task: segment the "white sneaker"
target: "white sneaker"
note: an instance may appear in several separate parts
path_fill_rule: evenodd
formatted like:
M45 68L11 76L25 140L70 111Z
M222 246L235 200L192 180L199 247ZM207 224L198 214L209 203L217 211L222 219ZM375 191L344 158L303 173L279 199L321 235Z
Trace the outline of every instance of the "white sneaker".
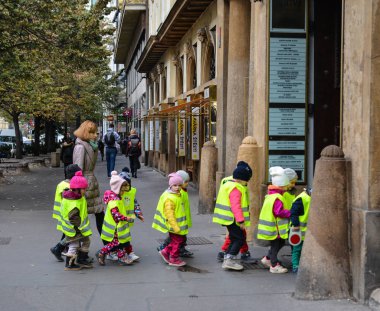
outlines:
M112 252L112 253L106 255L106 258L107 260L116 261L118 260L118 257L116 252Z
M269 259L265 256L261 259L261 262L265 267L269 268L271 267L271 263L270 259Z
M228 258L224 259L222 266L223 269L227 269L240 271L244 269L244 267L240 264L231 258Z
M288 269L282 266L279 263L274 267L271 266L270 268L270 272L273 273L287 273L288 271Z
M129 259L133 261L133 262L136 261L137 261L141 258L138 256L133 252L129 253L131 254L128 254Z

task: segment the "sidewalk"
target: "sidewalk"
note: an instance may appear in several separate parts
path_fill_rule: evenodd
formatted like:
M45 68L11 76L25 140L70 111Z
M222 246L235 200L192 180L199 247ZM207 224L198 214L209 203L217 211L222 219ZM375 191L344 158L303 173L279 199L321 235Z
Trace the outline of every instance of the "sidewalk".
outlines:
M197 215L197 190L190 188L189 193L193 215L193 226L188 237L197 237L213 244L197 245L189 245L195 256L187 261L190 266L200 270L199 273L182 271L164 264L156 249L158 241L165 236L150 228L158 198L167 185L167 179L150 168L139 170L138 179L132 178L132 185L138 188L137 196L145 216L145 223L137 222L132 230L134 251L142 258L139 263L125 267L109 262L104 268L94 263L94 269L75 271L64 271L64 264L56 261L48 249L58 241L60 235L55 229L55 223L51 217L55 186L64 177L63 168L48 168L40 167L25 175L8 178L8 183L0 184L0 255L2 266L0 270L0 310L15 311L44 310L121 310L148 311L171 310L290 310L340 310L345 311L370 309L350 301L300 301L292 298L296 276L292 274L279 275L271 274L265 269L249 269L242 272L223 271L221 264L216 261L216 256L223 241L224 233L223 227L211 223L211 215ZM98 161L95 173L99 181L101 193L107 189L108 180L106 172L106 162ZM93 232L90 255L92 256L102 245L95 227L94 216L89 216ZM116 167L119 171L128 163L125 157L117 156ZM252 256L258 258L265 254L266 248L258 248L251 249ZM289 253L289 249L284 249L283 254Z

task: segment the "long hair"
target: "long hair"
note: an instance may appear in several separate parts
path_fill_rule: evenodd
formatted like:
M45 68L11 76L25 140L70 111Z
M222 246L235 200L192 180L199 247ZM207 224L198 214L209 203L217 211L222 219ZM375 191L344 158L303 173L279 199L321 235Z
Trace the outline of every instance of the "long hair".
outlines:
M78 138L82 139L80 140L89 141L90 139L89 134L92 133L97 133L97 125L93 122L89 120L87 120L83 122L78 129L74 131L74 135Z

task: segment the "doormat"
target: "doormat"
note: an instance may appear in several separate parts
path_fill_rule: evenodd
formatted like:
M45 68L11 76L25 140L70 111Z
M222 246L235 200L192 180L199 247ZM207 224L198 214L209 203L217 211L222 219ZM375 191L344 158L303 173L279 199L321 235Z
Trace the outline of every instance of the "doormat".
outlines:
M8 245L10 243L11 239L11 237L0 237L0 245Z
M186 243L188 245L202 245L213 244L213 242L203 237L188 237ZM161 245L164 241L164 239L159 239L157 240Z

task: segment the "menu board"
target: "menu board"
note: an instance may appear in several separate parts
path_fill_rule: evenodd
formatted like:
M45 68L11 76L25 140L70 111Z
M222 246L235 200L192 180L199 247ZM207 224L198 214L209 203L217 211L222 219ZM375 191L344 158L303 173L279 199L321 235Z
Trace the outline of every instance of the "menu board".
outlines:
M154 126L153 121L149 121L149 141L150 145L149 146L149 150L152 151L154 150Z
M186 132L185 126L185 122L186 120L184 115L182 118L182 113L180 113L180 117L178 120L178 156L180 157L184 157L186 154L186 141L185 130Z
M268 155L267 160L268 166L280 166L284 168L293 168L298 174L299 182L305 182L306 136L307 74L307 50L306 21L307 3L301 0L296 3L292 3L281 0L271 0L270 21L269 60L269 94L268 99L269 103L268 114Z

